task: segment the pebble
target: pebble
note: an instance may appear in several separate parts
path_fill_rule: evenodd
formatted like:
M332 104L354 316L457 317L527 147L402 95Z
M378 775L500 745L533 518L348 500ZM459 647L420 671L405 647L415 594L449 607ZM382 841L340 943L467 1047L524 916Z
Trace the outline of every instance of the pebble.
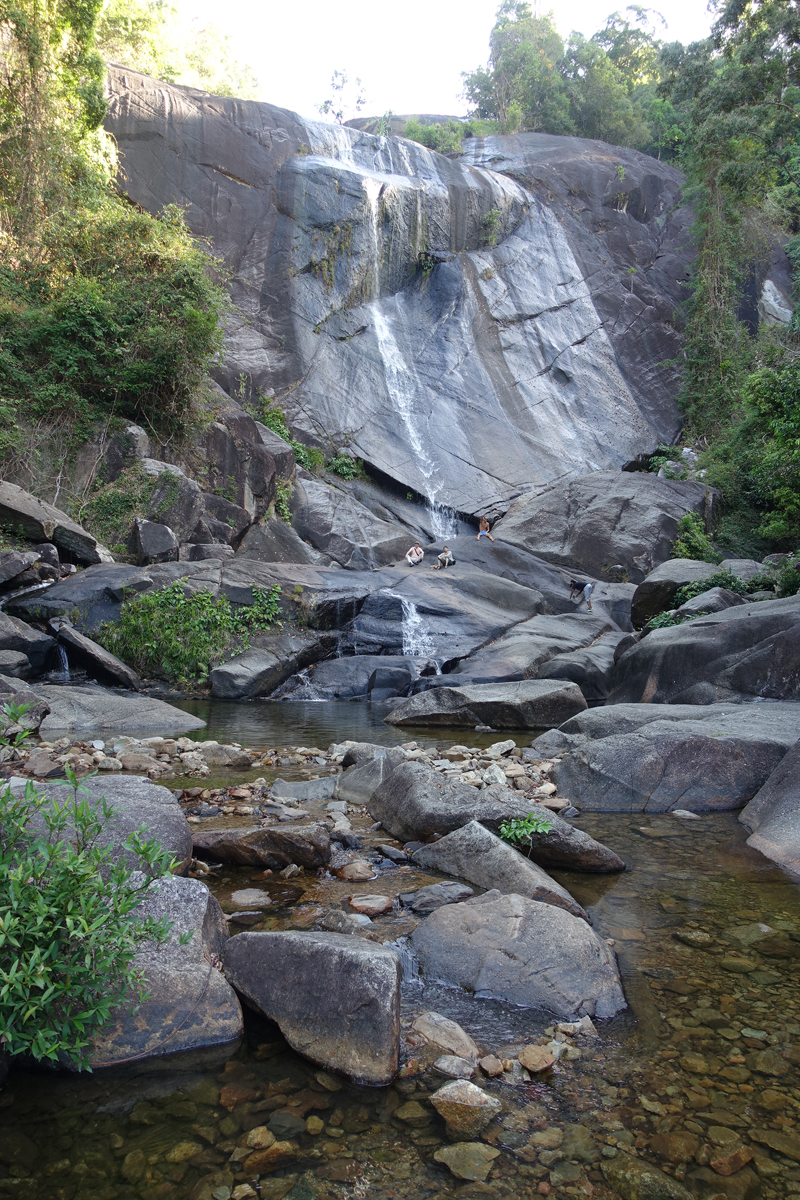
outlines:
M431 1103L445 1122L449 1136L456 1139L461 1138L470 1139L476 1136L493 1118L501 1109L501 1102L467 1080L456 1080L443 1086L431 1098Z
M444 1055L435 1061L434 1068L440 1073L455 1079L471 1079L475 1073L475 1064L463 1058L452 1055Z

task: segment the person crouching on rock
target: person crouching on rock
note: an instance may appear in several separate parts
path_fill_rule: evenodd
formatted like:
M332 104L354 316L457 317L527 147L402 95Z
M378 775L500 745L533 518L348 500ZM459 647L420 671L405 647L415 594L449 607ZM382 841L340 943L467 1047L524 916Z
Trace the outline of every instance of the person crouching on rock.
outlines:
M577 594L579 599L579 604L581 599L586 601L588 610L592 610L591 596L594 586L593 582L577 581L571 580L570 585L571 589L569 597L571 601Z
M488 537L490 541L495 541L490 532L490 527L488 519L484 514L480 519L479 526L479 532L475 540L480 540L481 537Z
M447 546L444 546L443 551L438 556L438 561L436 565L432 566L432 570L446 569L449 566L455 565L455 561L451 552Z
M424 552L420 546L419 542L415 542L413 546L410 548L405 557L410 566L416 566L424 559Z

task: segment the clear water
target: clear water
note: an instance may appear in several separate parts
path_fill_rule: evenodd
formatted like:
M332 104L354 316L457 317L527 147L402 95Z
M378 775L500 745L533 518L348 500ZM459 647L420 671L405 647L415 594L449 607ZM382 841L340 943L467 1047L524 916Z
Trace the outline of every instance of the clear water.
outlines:
M275 1027L250 1017L244 1046L210 1064L187 1060L81 1077L15 1069L0 1099L0 1195L30 1200L224 1200L249 1177L233 1157L245 1131L268 1120L277 1108L320 1117L323 1131L298 1134L290 1163L252 1185L257 1195L270 1200L370 1196L379 1200L439 1196L535 1198L542 1183L557 1195L613 1197L599 1168L623 1146L682 1180L700 1197L756 1195L766 1200L800 1194L800 1162L765 1145L764 1136L786 1149L800 1145L800 889L745 843L745 832L732 813L683 823L673 817L586 816L579 824L621 854L630 868L620 876L558 875L587 909L600 936L613 939L630 1008L613 1021L601 1023L599 1040L581 1043L582 1057L519 1087L496 1081L485 1086L502 1102L502 1113L482 1138L500 1152L484 1185L457 1180L432 1156L447 1143L443 1124L425 1101L445 1080L430 1067L400 1079L389 1089L366 1089L346 1084L330 1093L317 1080L318 1069L289 1050ZM414 1014L430 1007L458 1021L485 1049L500 1053L543 1032L548 1017L412 979L403 988L404 1029ZM241 742L255 741L252 730L269 731L264 741L317 743L341 738L340 716L319 709L346 708L361 725L349 730L355 737L375 733L366 705L306 706L314 725L304 725L303 705L239 705ZM321 898L346 904L343 884L312 879L277 889L270 928L287 927ZM571 1133L580 1125L584 1151L561 1164L529 1140L544 1129ZM754 1158L730 1175L718 1174L707 1165L728 1137ZM219 1101L225 1083L243 1083L256 1095L227 1111ZM406 877L388 872L378 880L345 890L406 890ZM678 1134L691 1152L687 1164L658 1157ZM409 1125L394 1114L411 1099L423 1104L423 1122ZM215 705L209 732L215 737L231 728L227 706ZM374 932L391 942L398 934L397 919L376 918ZM268 710L293 712L293 736L272 723ZM675 935L707 932L709 947L696 950ZM238 883L230 871L220 893Z

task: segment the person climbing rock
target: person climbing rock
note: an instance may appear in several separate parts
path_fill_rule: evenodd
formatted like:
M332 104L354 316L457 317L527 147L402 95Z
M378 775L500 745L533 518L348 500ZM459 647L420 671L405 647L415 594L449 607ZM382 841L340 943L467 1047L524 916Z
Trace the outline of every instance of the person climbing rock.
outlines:
M424 552L420 546L419 542L415 542L413 546L410 548L405 557L410 566L416 566L424 559Z
M588 610L592 610L591 595L594 588L594 583L590 581L579 581L571 580L570 585L571 589L569 597L571 601L577 594L580 603L581 598L586 601Z
M481 537L488 537L493 543L495 540L490 532L490 527L488 519L484 514L480 519L479 526L479 532L475 540L480 540Z
M445 569L449 566L455 565L455 561L451 551L447 546L444 546L443 550L437 557L438 559L437 564L433 565L431 569L434 570Z

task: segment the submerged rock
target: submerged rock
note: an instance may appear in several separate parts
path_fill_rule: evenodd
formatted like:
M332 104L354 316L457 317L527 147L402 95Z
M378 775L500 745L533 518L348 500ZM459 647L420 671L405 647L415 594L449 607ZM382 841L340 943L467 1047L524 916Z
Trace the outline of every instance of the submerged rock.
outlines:
M480 996L502 999L513 1004L545 1010L565 1020L585 1014L597 1017L610 1017L626 1006L613 953L584 921L553 905L492 891L464 903L438 909L413 932L411 940L425 977L459 986Z
M657 1167L623 1152L619 1152L613 1159L602 1161L601 1168L607 1182L625 1200L693 1200L692 1193Z
M384 720L392 725L447 726L472 726L486 723L497 729L514 728L531 729L560 724L586 707L586 701L575 683L556 681L525 680L520 682L497 684L482 684L463 687L437 687L412 697L396 708Z
M560 907L576 916L588 919L583 909L564 888L516 850L476 821L472 821L430 845L417 850L412 857L414 862L422 866L464 879L482 888L515 894Z
M445 1121L448 1135L453 1139L476 1137L480 1132L501 1110L502 1106L499 1100L474 1084L462 1079L446 1084L431 1096L431 1104Z
M477 1061L480 1055L479 1048L473 1039L455 1022L433 1011L426 1011L415 1018L412 1024L412 1030L424 1037L428 1042L447 1050L450 1054L472 1062Z
M499 1156L500 1151L481 1142L458 1142L436 1150L433 1157L435 1161L445 1164L456 1178L482 1182L488 1177L494 1160Z
M298 1052L329 1069L337 1070L360 1083L381 1086L389 1084L397 1073L399 1053L400 960L394 950L346 935L333 933L279 932L239 934L227 942L222 953L225 976L251 1007L277 1023L287 1041Z
M326 864L330 856L330 835L327 826L322 824L294 825L283 824L278 826L261 828L196 831L194 837L194 854L200 858L248 866L263 866L277 871L293 863L310 870L315 870Z

